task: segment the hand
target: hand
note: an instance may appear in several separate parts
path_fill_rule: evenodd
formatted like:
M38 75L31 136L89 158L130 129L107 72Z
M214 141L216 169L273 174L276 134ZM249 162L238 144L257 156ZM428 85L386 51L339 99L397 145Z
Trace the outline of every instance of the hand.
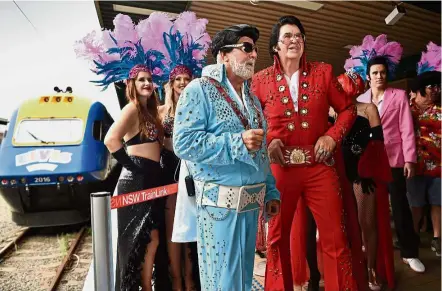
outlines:
M315 156L315 160L317 163L321 163L327 160L332 154L336 146L336 142L329 136L321 136L316 143L314 148Z
M266 203L266 214L271 218L278 214L280 210L280 201L278 200L271 200Z
M170 82L168 82L164 85L165 95L166 96L170 96L168 95L173 96L173 92L172 88L170 84Z
M242 133L242 138L244 143L246 147L249 151L256 151L260 149L264 138L264 130L262 129L251 129Z
M415 175L415 165L413 163L407 162L406 162L404 166L404 176L408 179L409 179Z
M284 155L283 157L282 147L284 147L284 145L280 139L275 139L270 142L270 143L268 147L268 154L270 162L271 163L275 163L281 165L279 166L284 166L285 164Z

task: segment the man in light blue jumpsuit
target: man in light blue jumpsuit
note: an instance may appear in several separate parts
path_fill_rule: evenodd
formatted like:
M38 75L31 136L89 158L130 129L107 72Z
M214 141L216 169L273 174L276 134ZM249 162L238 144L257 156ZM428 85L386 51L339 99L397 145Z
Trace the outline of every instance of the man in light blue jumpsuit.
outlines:
M197 212L197 238L201 285L201 289L207 291L249 291L252 287L255 245L259 207L265 207L267 216L271 217L279 213L279 193L275 187L275 180L270 170L265 137L267 126L258 99L251 94L247 80L253 75L257 52L255 44L259 36L259 31L254 27L247 25L235 25L217 33L212 41L212 53L218 64L208 66L203 69L202 78L193 80L183 91L178 102L174 126L173 142L176 155L185 161L195 183Z

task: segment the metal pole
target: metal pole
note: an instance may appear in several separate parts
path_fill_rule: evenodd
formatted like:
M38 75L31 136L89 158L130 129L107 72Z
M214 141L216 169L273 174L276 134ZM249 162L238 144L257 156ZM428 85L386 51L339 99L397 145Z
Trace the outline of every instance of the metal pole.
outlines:
M111 193L106 192L91 193L91 205L92 227L93 245L94 267L94 291L114 291L113 265L112 249L111 206L110 208Z

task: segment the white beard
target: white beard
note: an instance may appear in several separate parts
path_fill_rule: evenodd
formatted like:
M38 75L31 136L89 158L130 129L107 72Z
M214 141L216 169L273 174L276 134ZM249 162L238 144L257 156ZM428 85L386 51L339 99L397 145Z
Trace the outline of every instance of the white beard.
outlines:
M253 60L246 61L242 63L237 62L236 58L232 56L232 57L229 62L230 65L234 74L243 79L246 80L250 79L253 75L254 73L254 69L255 61Z

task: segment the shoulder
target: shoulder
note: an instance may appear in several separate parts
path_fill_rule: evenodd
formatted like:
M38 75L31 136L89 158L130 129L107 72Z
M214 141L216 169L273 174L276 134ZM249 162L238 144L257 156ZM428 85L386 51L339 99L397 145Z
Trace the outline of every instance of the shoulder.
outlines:
M166 112L166 105L161 105L158 107L158 111L159 115L164 115Z
M202 78L197 78L195 79L194 79L184 88L184 92L193 91L191 92L200 90L201 86L201 84Z
M402 101L406 101L406 103L410 103L409 102L406 91L402 89L392 88L387 88L387 90L386 90L389 94L394 95L394 96Z
M182 92L178 102L179 104L181 100L187 99L197 95L202 95L202 82L203 82L202 78L197 78L193 80L184 88L184 89Z
M136 105L134 103L130 102L128 104L124 106L122 110L122 114L132 114L137 112L138 111Z
M254 74L253 79L253 80L258 79L267 78L274 75L274 66L270 66Z
M138 110L135 104L131 102L128 103L128 104L124 106L121 112L120 119L120 120L124 120L126 122L130 121L134 121L138 120Z
M331 73L333 72L333 68L332 65L324 62L320 62L314 61L312 62L307 62L307 66L309 71L319 71L332 74Z

